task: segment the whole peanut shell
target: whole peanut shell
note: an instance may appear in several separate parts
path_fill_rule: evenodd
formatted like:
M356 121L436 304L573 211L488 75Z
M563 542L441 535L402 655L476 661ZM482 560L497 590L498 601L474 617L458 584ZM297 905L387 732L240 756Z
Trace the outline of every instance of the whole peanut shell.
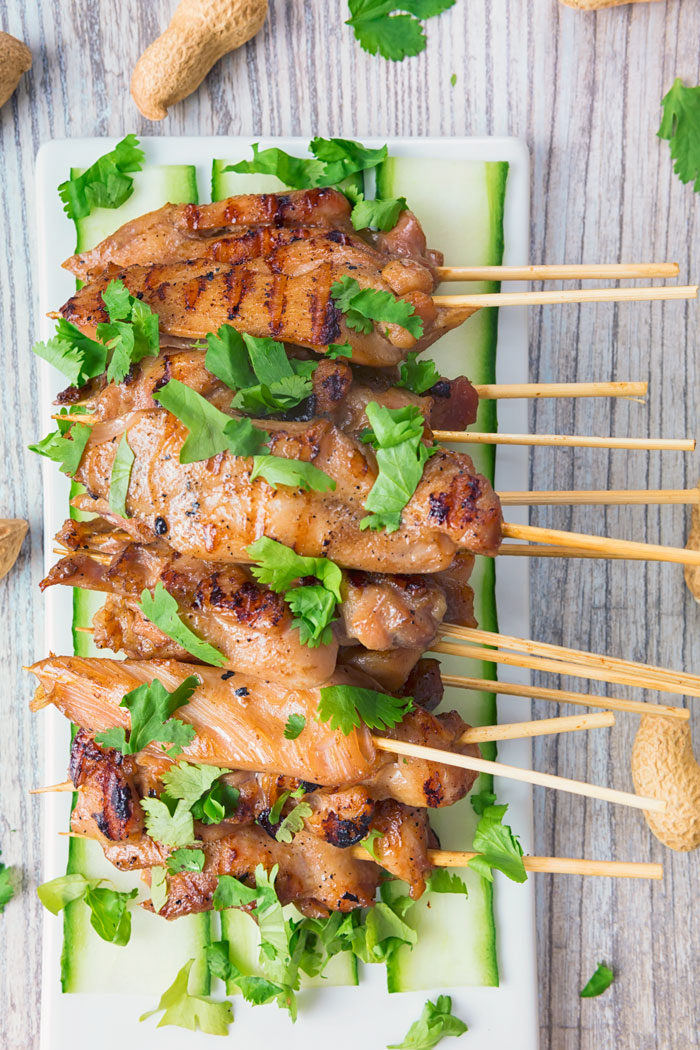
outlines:
M667 805L664 813L644 813L653 834L669 848L680 851L690 851L700 846L700 769L693 752L689 722L674 719L645 715L641 720L632 751L631 767L636 794L665 800Z
M181 0L167 29L146 50L137 63L131 79L131 93L138 108L146 118L158 121L166 117L169 107L188 96L197 88L214 64L225 54L241 46L255 35L263 25L267 12L267 0Z
M0 519L0 579L7 575L17 559L21 546L28 529L28 523L20 519Z
M17 88L21 76L31 68L32 62L32 55L30 50L23 42L4 32L0 32L0 107L8 100Z

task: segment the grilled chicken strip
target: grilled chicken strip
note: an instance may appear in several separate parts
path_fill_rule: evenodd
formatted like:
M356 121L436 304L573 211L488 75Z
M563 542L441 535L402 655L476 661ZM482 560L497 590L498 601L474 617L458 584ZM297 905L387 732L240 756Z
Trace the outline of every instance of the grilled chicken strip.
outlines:
M265 424L272 435L269 447L274 455L311 462L337 482L334 492L302 492L282 485L275 491L261 477L250 483L251 461L225 452L207 461L181 465L178 457L187 435L187 429L167 411L141 412L94 427L75 477L99 503L92 506L95 513L106 514L112 465L120 438L126 430L134 459L126 504L131 519L122 521L123 527L166 539L178 552L207 561L246 563L248 546L262 535L278 540L303 555L327 556L345 568L394 573L427 573L447 570L458 550L496 555L501 539L501 506L488 480L475 472L469 456L441 449L429 459L415 493L403 511L401 528L393 532L361 532L360 521L365 516L364 505L377 475L373 451L321 419L310 424Z
M411 287L400 293L424 322L423 334L417 339L398 324L373 323L372 330L366 334L349 328L331 295L331 287L350 271L361 287L394 293L396 262L382 269L344 264L340 247L333 263L323 262L309 270L306 255L297 275L271 272L261 258L241 266L199 260L165 265L135 266L106 274L80 289L61 309L61 316L92 336L98 323L109 320L101 295L114 277L123 281L131 294L139 298L159 314L161 341L201 339L227 322L240 330L259 337L271 337L324 354L331 343L351 343L355 363L383 367L397 365L409 350L421 351L473 313L474 307L454 308L436 307L425 285L431 278L429 272L415 267ZM402 265L400 287L405 288L405 269Z
M32 666L40 685L32 705L35 710L52 703L76 725L96 734L116 725L129 729L129 711L119 705L123 696L141 684L158 678L170 692L195 670L202 684L194 692L189 703L177 711L178 718L193 725L198 736L182 751L182 759L229 768L286 775L329 787L363 782L370 796L377 799L393 798L409 805L434 807L451 804L470 790L476 774L428 760L394 758L390 753L377 753L367 728L361 725L346 736L316 718L320 695L318 690L286 690L280 686L237 674L227 678L211 667L194 667L175 661L115 661L93 658L51 657ZM454 711L435 716L417 706L391 732L392 738L409 740L464 754L479 756L476 746L458 743L467 726ZM338 668L330 684L373 687L377 684L359 672ZM291 713L303 714L307 720L302 734L294 740L284 738L284 728ZM160 745L151 743L144 754L162 758Z

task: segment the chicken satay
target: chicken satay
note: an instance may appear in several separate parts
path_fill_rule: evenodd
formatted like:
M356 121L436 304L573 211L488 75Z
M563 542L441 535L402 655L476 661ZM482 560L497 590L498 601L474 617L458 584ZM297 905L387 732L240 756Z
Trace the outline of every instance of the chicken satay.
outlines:
M279 194L255 194L235 196L212 204L169 204L126 223L91 250L70 257L62 265L82 281L91 280L108 268L150 263L155 259L165 262L196 258L199 252L207 249L229 233L252 227L290 228L319 226L330 227L353 234L348 200L341 192L332 188L316 188Z
M113 462L121 435L126 432L134 457L127 500L130 519L118 519L126 529L165 538L176 551L207 561L243 563L250 560L247 547L264 534L303 555L328 557L344 568L395 573L427 573L447 570L459 550L495 555L500 544L502 520L499 501L487 479L476 473L469 456L441 449L429 459L415 492L403 511L399 530L367 533L360 529L365 503L378 474L372 450L321 419L310 424L265 424L271 434L270 451L275 455L313 463L335 481L335 490L302 492L284 485L274 490L261 477L251 482L251 461L225 452L207 461L181 464L178 457L189 432L173 415L154 410L95 425L75 477L88 490L94 512L111 517L107 503Z
M423 332L418 339L400 325L373 322L371 331L364 333L349 327L331 295L331 287L349 273L339 247L334 264L324 262L295 276L271 272L260 258L240 267L198 260L182 263L132 267L109 273L84 286L64 304L59 314L88 334L93 335L98 324L109 320L102 296L112 278L121 279L129 291L159 314L161 342L200 339L226 323L253 336L273 338L325 354L329 344L350 343L355 363L383 367L397 365L409 350L421 351L473 313L475 308L436 307L425 285L432 280L428 271L414 266L413 287L402 291L400 297L410 303L423 322ZM369 266L351 270L360 287L393 293L394 263L384 278L383 271ZM400 285L405 289L405 272Z

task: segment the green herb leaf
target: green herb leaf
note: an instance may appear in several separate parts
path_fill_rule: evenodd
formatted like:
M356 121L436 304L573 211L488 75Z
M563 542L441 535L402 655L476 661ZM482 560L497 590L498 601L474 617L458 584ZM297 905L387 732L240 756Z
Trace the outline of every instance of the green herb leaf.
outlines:
M267 818L268 822L271 826L275 826L280 822L282 810L287 800L293 794L289 789L281 792L268 812Z
M196 959L190 959L178 973L173 983L162 995L158 1005L154 1010L144 1013L138 1020L143 1021L159 1012L164 1011L157 1027L172 1025L194 1031L198 1028L204 1033L223 1036L228 1034L229 1026L233 1021L233 1010L230 1001L215 1002L208 997L191 995L188 991L189 975Z
M208 825L215 825L232 816L236 811L240 797L240 789L218 780L209 791L191 807L194 818Z
M253 469L250 476L251 482L258 477L263 477L274 490L280 485L287 486L304 490L327 491L336 489L336 481L309 462L268 455L255 455L253 459Z
M156 865L151 868L151 902L156 913L159 913L167 901L169 893L168 883L166 876L166 868L160 865Z
M384 839L384 834L376 829L371 829L367 836L359 843L370 855L376 863L381 865L382 862L376 853L374 843L379 839Z
M196 676L190 675L171 693L167 691L160 681L154 678L150 684L145 683L125 695L119 704L130 711L130 729L128 741L123 727L109 729L96 735L95 741L103 747L116 748L124 754L136 754L152 742L169 743L175 745L167 751L168 757L175 757L184 747L191 742L196 734L193 726L171 717L174 712L188 703L189 698L200 683Z
M147 356L157 356L160 351L159 338L159 318L148 305L130 294L122 280L111 280L101 295L111 321L98 324L96 330L97 336L111 352L107 373L107 381L122 382L132 366Z
M263 430L254 427L250 420L233 418L222 412L191 388L177 380L170 380L153 398L179 419L190 432L182 447L179 458L181 463L189 463L206 460L224 451L229 451L233 455L246 457L254 455L269 441L270 435Z
M669 141L671 154L674 161L674 170L684 184L694 180L694 192L700 192L700 87L686 87L680 78L676 78L671 88L662 100L663 118L658 132L658 136Z
M12 879L14 869L6 866L3 862L0 862L0 915L4 912L5 907L13 897L15 892Z
M455 0L372 0L349 0L351 18L345 23L352 26L356 38L364 49L374 55L378 52L386 59L399 61L409 56L414 56L424 50L426 41L419 19L425 19L441 13L454 5ZM398 15L397 11L406 13Z
M324 179L327 184L337 184L355 173L375 168L388 157L387 145L374 149L369 148L356 141L347 139L315 137L310 143L309 149L324 165Z
M460 1036L468 1030L467 1025L452 1014L452 998L447 995L440 995L435 1003L427 1000L419 1019L412 1024L404 1040L399 1044L390 1044L387 1050L430 1050L438 1044L446 1036Z
M293 841L295 835L304 829L304 821L313 814L312 808L307 802L299 802L282 821L277 830L275 837L277 841L289 844Z
M278 148L270 148L262 151L256 142L252 147L253 157L252 161L243 160L235 164L224 167L223 172L230 172L250 174L270 174L276 176L287 187L302 189L330 184L324 182L324 164L316 159L295 157Z
M96 207L116 209L129 198L133 191L133 179L128 173L142 170L145 154L139 147L139 140L135 135L129 134L117 144L113 150L103 155L82 173L60 184L58 190L66 215L71 219L76 220L87 217Z
M580 992L580 998L596 997L602 994L612 983L614 979L614 971L602 962L600 962L595 971L584 987Z
M501 870L511 880L522 883L528 879L522 858L523 852L518 839L509 826L502 823L508 805L492 805L484 808L475 833L473 847L478 855L469 860L468 865L489 881L493 881L493 869Z
M453 73L450 78L450 83L452 87L456 86L457 80L457 74Z
M195 841L192 812L186 802L179 799L173 813L162 799L144 797L141 801L141 805L145 813L145 825L147 834L156 841L166 846L175 847L187 846Z
M344 344L329 344L326 350L326 356L331 359L334 360L341 357L348 358L352 358L352 348L350 343L346 343Z
M400 723L413 708L413 699L404 697L396 698L365 688L343 685L321 687L318 714L320 721L330 721L331 729L341 731L344 735L348 735L363 723L369 728L383 730L389 729Z
M425 393L440 381L441 377L434 363L431 359L418 360L420 354L414 350L407 354L406 360L400 365L400 378L396 385L410 390L415 393L420 395Z
M332 625L337 602L334 595L321 584L300 586L286 591L285 600L293 614L292 627L298 629L300 643L312 648L330 644L333 638Z
M368 911L363 925L355 928L352 938L352 949L364 963L387 963L401 946L407 944L411 946L416 945L418 938L417 932L405 921L405 915L413 905L413 900L407 896L402 896L389 901L383 900L378 902Z
M253 385L256 378L249 364L248 352L242 336L232 325L224 324L219 328L216 336L209 332L206 337L208 348L205 358L205 368L234 391Z
M173 765L162 776L162 781L169 797L179 800L184 800L190 807L204 795L218 778L228 772L226 769L211 765L197 764L182 761Z
M246 907L257 900L257 889L248 886L233 876L220 875L212 900L213 907L218 910L234 907Z
M415 312L414 305L393 295L389 291L377 290L371 287L361 288L356 279L346 274L331 286L331 295L338 308L343 312L348 327L366 334L372 331L374 321L384 324L394 323L404 328L417 339L423 334L423 321Z
M138 606L146 619L153 623L165 634L197 658L210 665L219 667L226 665L226 657L216 648L198 637L179 617L179 608L176 599L169 593L159 579L152 595L146 588L142 591L141 600Z
M292 740L297 739L304 729L306 725L306 718L303 714L297 713L292 713L288 718L285 725L284 734L285 739Z
M370 227L384 231L392 229L396 225L399 215L408 207L405 197L366 200L363 194L358 193L354 195L355 202L351 215L351 221L354 228L360 230Z
M43 906L54 915L58 915L60 911L73 901L84 898L85 894L91 883L81 874L76 873L58 877L42 884L37 887L37 894ZM92 885L98 885L99 880L93 880Z
M116 514L124 518L129 518L126 506L126 502L132 469L135 457L128 443L127 434L125 430L119 443L114 460L110 477L109 500L110 509Z
M360 529L384 529L388 532L396 531L401 526L402 512L414 494L422 477L425 464L436 449L428 449L423 442L424 428L424 419L419 409L413 405L393 410L369 401L365 411L373 430L362 439L375 445L378 473L364 506L371 513L360 521Z
M91 912L91 924L100 937L107 942L122 946L129 942L131 930L131 916L127 906L129 901L137 896L138 891L120 892L100 885L102 880L89 880L80 874L70 874L52 880L38 887L37 893L43 905L55 915L73 901L84 900Z
M183 872L200 872L204 869L206 857L204 851L200 849L183 848L179 848L169 855L166 861L166 866L169 873L174 875Z
M469 800L475 813L480 816L483 814L485 809L492 806L496 803L496 795L492 792L486 791L482 791L478 793L474 793L469 796Z
M49 434L38 443L28 446L31 451L46 457L58 463L62 472L71 477L75 474L80 464L86 446L91 434L91 427L81 423L73 423L67 427L59 420L59 429Z
M107 364L107 349L105 345L84 335L77 327L61 318L56 321L55 334L47 343L39 342L33 346L33 352L66 376L72 386L80 387L86 383L88 379L101 375L105 371Z
M230 960L228 943L224 941L218 941L208 946L206 950L208 968L211 974L226 982L233 982L241 993L244 999L254 1005L261 1005L276 1000L281 1000L279 1005L286 1006L285 1000L290 991L282 985L269 981L265 977L244 975Z
M280 983L287 983L288 969L291 962L287 929L283 914L282 908L274 886L279 869L276 864L269 873L259 863L255 870L257 894L254 915L260 929L261 940L260 959L267 976Z
M460 876L443 868L435 868L428 876L426 880L426 891L431 892L451 894L461 894L468 897L468 890L466 884Z

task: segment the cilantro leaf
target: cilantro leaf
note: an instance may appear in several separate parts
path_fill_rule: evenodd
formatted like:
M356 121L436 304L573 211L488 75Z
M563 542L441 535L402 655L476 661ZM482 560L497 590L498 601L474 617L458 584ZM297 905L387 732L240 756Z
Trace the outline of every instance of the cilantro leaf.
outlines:
M285 600L294 615L292 626L299 629L301 643L312 647L330 643L332 634L330 625L333 621L337 603L341 601L342 572L330 559L299 556L290 548L264 536L247 548L247 553L258 563L251 568L254 577L277 592L285 594ZM294 580L314 576L320 583L292 587Z
M275 490L279 485L283 485L304 490L324 491L335 490L337 482L311 463L294 459L289 459L272 455L255 455L253 459L253 469L250 476L251 482L260 476Z
M194 818L206 824L215 825L232 816L237 809L240 797L240 789L218 780L209 791L191 807Z
M187 704L191 695L200 683L198 678L193 675L187 677L171 694L156 677L150 684L145 683L125 695L119 704L130 711L130 729L128 742L124 728L112 728L96 735L95 741L103 747L116 748L124 754L135 754L141 751L151 742L170 743L174 745L167 753L172 758L195 737L194 727L172 717L173 712Z
M357 193L352 196L355 202L351 215L351 221L354 228L360 230L371 227L384 231L392 229L396 225L400 213L407 208L406 198L365 199L363 193Z
M179 799L173 813L166 803L160 799L143 797L140 804L145 812L145 823L146 831L150 838L166 846L175 847L183 847L195 842L192 811L184 800Z
M694 192L700 192L700 87L686 87L680 78L676 78L671 88L662 101L663 117L657 136L669 141L675 172L683 183L694 181Z
M12 879L13 868L7 866L2 862L0 862L0 915L4 912L5 907L13 897L15 892Z
M49 434L38 443L28 446L29 450L46 457L58 463L62 472L72 477L78 469L86 446L91 434L91 427L81 423L72 423L68 426L59 419L59 429Z
M430 872L426 880L426 892L431 892L453 894L462 894L466 897L468 894L467 886L460 876L443 868L436 868Z
M72 323L60 318L56 323L54 336L47 342L38 342L33 347L33 352L67 377L71 386L81 387L88 379L101 375L107 367L107 349L105 345L86 336Z
M614 971L601 961L593 974L579 994L582 998L596 997L602 994L612 983L614 979Z
M285 1000L289 992L285 986L272 982L261 976L243 974L230 960L228 943L224 941L218 941L211 944L206 948L207 964L211 974L228 983L235 984L245 1000L253 1005L261 1005L276 1000ZM280 1005L286 1005L285 1001L280 1001Z
M303 714L297 713L292 713L288 718L284 730L284 735L285 739L292 740L297 739L304 729L306 725L306 718Z
M417 932L405 921L405 915L413 905L413 900L407 896L401 896L390 901L384 900L378 902L368 911L363 925L355 928L352 937L352 949L364 963L387 963L402 945L407 944L411 946L416 945L418 938Z
M363 49L374 55L379 51L383 58L399 61L408 56L414 56L424 50L426 41L419 19L425 19L443 12L454 5L455 0L349 0L351 18L345 23L351 26ZM401 14L393 13L397 11L406 12Z
M365 503L365 508L372 513L360 521L360 529L385 529L389 532L397 531L401 524L403 510L414 494L420 482L426 462L436 449L428 449L423 442L424 419L418 407L410 406L393 410L369 401L365 411L373 430L362 439L375 445L378 470L377 477Z
M467 1025L452 1014L452 998L447 995L440 995L435 1003L427 999L419 1019L412 1024L404 1040L399 1044L390 1044L387 1050L432 1050L445 1036L460 1036L468 1030Z
M356 173L374 168L381 164L388 157L388 149L386 145L373 149L364 146L357 141L337 138L326 139L318 136L310 140L309 149L324 165L324 179L327 184L338 183Z
M255 142L252 146L253 157L252 161L243 160L235 164L224 167L222 172L232 172L250 174L272 174L288 187L302 189L330 184L324 182L324 164L316 159L295 157L278 148L261 149Z
M302 786L294 792L287 790L281 792L268 812L267 819L269 825L274 826L280 822L282 810L287 800L291 797L300 797L304 792Z
M303 830L305 819L311 816L313 811L310 805L305 802L299 802L281 822L276 832L275 837L278 842L291 844L296 834Z
M197 658L210 665L219 667L226 665L227 659L218 649L198 637L179 617L179 608L176 600L166 589L159 579L152 595L148 589L144 589L141 594L141 601L137 604L146 619L153 623L165 634Z
M222 412L191 388L177 380L170 380L153 398L178 418L188 430L189 434L180 451L180 462L184 464L208 459L225 450L236 456L250 456L255 454L269 441L270 435L263 430L255 428L249 420L233 418Z
M217 334L209 333L205 336L208 348L205 358L205 368L234 391L253 385L256 377L250 366L247 349L242 336L232 325L224 324L218 330Z
M141 1015L139 1020L143 1021L159 1012L164 1011L157 1027L172 1025L195 1031L199 1028L204 1033L215 1035L227 1035L233 1016L232 1004L227 1000L216 1002L206 996L191 995L188 991L189 976L196 959L190 959L178 973L173 983L163 994L156 1008Z
M406 714L413 710L413 699L405 697L395 698L367 688L343 685L321 687L318 709L318 716L321 721L330 721L331 729L340 731L346 736L363 723L370 729L389 729L400 723Z
M173 764L162 776L162 781L170 798L185 801L190 807L205 794L219 777L226 773L226 769L211 765L197 764L180 761L177 765Z
M59 185L58 192L68 218L75 220L87 217L95 207L117 208L133 194L133 179L128 173L142 170L145 154L139 147L139 140L135 135L129 134L117 144L113 150L103 155L81 174L73 177Z
M129 518L126 506L126 502L132 469L135 457L128 443L126 430L123 432L113 463L110 477L109 498L109 506L112 511L123 518Z
M137 363L147 356L157 356L160 350L159 339L159 318L146 303L131 295L122 280L111 280L101 297L111 320L97 324L96 334L111 352L107 373L107 381L122 382L133 364Z
M400 365L400 378L396 385L420 395L425 393L442 379L434 363L431 359L418 360L419 352L412 351L407 354L406 360Z
M396 297L389 291L377 290L371 287L361 288L356 279L346 274L331 286L331 295L338 308L343 312L348 327L366 334L372 331L374 321L386 324L397 324L404 328L417 339L423 334L423 320L416 314L413 304Z
M326 350L326 356L331 359L334 360L340 357L352 358L352 348L350 343L343 344L329 344Z
M522 883L528 879L522 858L524 853L518 839L509 826L502 823L508 805L491 805L484 808L475 833L473 847L478 855L469 860L468 865L489 881L493 881L493 869L501 870L511 880Z
M151 902L156 913L159 913L167 901L169 892L165 866L155 865L151 869Z
M248 886L235 877L227 875L220 875L213 895L212 902L214 909L221 910L232 907L246 907L257 900L257 889Z
M472 793L469 797L470 804L477 815L481 816L486 808L492 806L496 803L496 795L492 792L486 791L482 791L478 793Z
M359 844L361 846L366 850L376 863L381 865L381 859L377 856L374 843L379 839L384 838L384 834L376 829L371 829L368 834Z
M169 855L166 861L166 865L167 869L170 874L177 874L183 872L199 872L203 871L205 863L205 854L202 849L178 848Z
M131 927L131 915L127 906L129 901L137 896L138 891L122 892L101 886L102 880L89 880L80 874L71 874L59 877L37 887L37 894L42 904L55 915L73 901L83 900L91 911L90 923L103 940L121 946L126 945L130 939Z
M281 905L274 886L278 871L278 865L274 865L270 873L266 872L262 865L258 864L255 870L255 875L257 894L254 915L259 926L261 939L260 958L264 970L270 978L281 983L287 983L288 968L291 961L287 929Z

